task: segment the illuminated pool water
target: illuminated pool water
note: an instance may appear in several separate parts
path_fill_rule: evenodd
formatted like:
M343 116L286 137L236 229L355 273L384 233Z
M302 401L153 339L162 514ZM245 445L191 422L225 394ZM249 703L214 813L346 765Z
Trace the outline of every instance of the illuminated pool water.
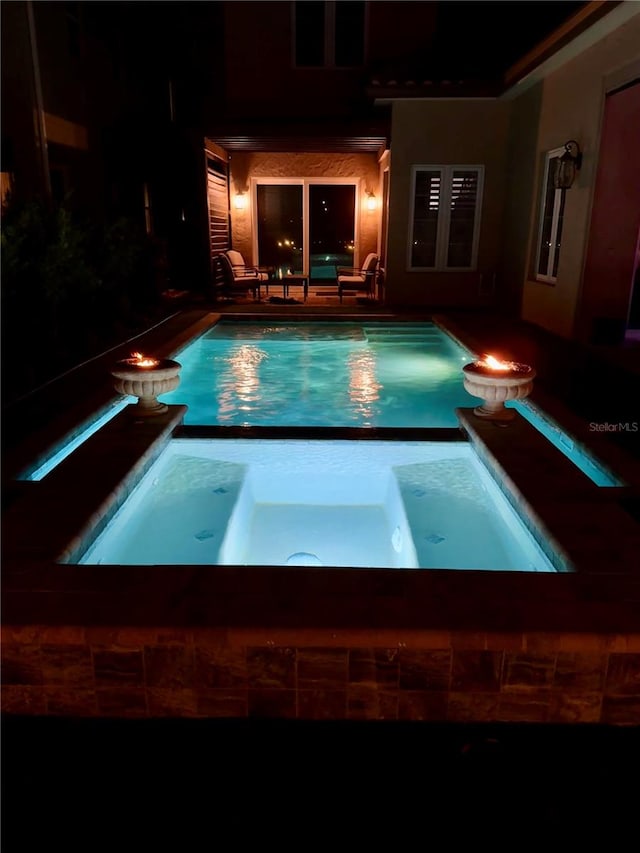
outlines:
M98 412L94 416L78 426L76 430L69 434L63 442L48 453L44 454L43 458L37 460L20 475L19 479L35 481L41 480L62 461L99 429L113 418L128 405L137 402L137 398L125 396L110 402L106 408Z
M410 569L473 569L548 573L556 570L467 442L432 442L173 439L96 540L78 561L83 564L156 565L165 564L321 566L332 567Z
M185 424L212 425L375 427L457 427L456 407L467 406L474 400L463 389L461 368L470 355L434 323L288 322L284 323L223 321L189 344L176 357L182 365L180 388L162 396L163 402L188 405Z
M459 426L455 410L480 403L463 388L462 365L477 357L433 323L324 321L221 321L173 355L182 365L180 387L159 398L168 404L187 404L186 425L436 428ZM511 404L559 450L599 486L617 486L623 482L527 400ZM20 479L40 479L131 399L119 401L52 451L51 455L25 471Z
M181 384L174 392L162 396L163 402L188 405L185 423L199 425L306 426L424 428L457 427L456 408L478 405L480 400L469 395L463 387L462 365L479 356L460 345L434 323L290 322L283 323L222 321L201 337L191 342L176 356L183 366ZM510 404L579 468L599 486L619 486L622 482L527 400Z

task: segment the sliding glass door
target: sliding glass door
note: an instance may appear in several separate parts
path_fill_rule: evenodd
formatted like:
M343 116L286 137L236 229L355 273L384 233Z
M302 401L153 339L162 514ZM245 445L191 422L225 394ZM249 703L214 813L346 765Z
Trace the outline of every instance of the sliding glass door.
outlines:
M310 275L312 279L336 279L336 266L353 267L354 236L355 185L340 185L310 184L309 191Z
M303 273L303 185L289 184L278 185L272 184L258 184L257 189L257 227L258 257L260 266L273 266L278 274Z
M356 193L355 182L313 183L309 180L292 180L286 183L256 181L257 253L260 266L271 266L279 273L308 273L312 282L335 279L337 266L353 266L354 256Z

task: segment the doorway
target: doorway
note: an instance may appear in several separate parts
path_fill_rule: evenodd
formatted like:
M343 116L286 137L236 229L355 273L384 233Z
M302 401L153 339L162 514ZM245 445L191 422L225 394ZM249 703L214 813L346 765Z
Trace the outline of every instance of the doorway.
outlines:
M302 274L304 264L303 250L304 236L303 197L302 186L294 184L260 184L256 187L257 227L257 252L258 264L263 267L272 267L278 277L288 274Z
M312 184L309 188L309 239L310 255L308 267L311 281L336 280L336 267L354 267L354 234L355 185L338 185Z
M309 275L311 281L321 282L335 281L337 266L353 267L357 262L357 247L355 243L358 182L350 180L281 179L277 181L266 179L255 179L254 201L256 222L254 256L258 258L258 265L273 267L277 276L289 273Z

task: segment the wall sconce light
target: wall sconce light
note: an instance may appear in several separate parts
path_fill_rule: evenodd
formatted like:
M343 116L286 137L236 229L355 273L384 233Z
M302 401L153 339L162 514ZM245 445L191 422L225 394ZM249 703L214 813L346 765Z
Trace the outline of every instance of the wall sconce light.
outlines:
M245 210L247 207L247 195L243 192L238 192L235 196L234 201L234 205L237 210Z
M374 193L372 191L368 191L367 194L366 207L368 211L372 212L377 209L377 200Z
M581 168L582 162L582 153L578 143L574 140L570 140L564 144L565 151L557 162L554 180L554 187L557 189L568 189L573 185L577 171Z

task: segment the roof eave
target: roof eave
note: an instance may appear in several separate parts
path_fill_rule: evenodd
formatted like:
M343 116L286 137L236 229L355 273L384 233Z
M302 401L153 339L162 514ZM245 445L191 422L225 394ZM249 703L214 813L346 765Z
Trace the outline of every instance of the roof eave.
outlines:
M628 0L594 0L570 18L505 72L503 96L508 99L515 97L546 77L550 73L571 60L608 35L640 12L640 3L628 2Z
M378 105L388 105L401 100L436 100L440 99L509 98L515 97L559 67L593 45L640 12L640 4L629 0L593 0L573 15L559 27L509 68L501 80L485 81L428 81L397 84L371 85L367 88L367 95Z

